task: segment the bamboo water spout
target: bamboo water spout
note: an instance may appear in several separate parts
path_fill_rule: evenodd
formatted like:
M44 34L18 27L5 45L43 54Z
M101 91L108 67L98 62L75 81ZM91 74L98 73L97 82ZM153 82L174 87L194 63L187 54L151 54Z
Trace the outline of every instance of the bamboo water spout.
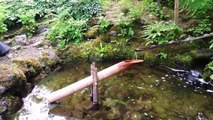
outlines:
M50 103L65 97L74 93L78 91L91 85L93 82L92 76L89 76L72 84L68 86L54 92L46 96L46 98ZM99 81L111 76L120 72L123 71L128 68L134 64L143 62L143 60L125 60L103 70L99 72L98 73L98 79Z

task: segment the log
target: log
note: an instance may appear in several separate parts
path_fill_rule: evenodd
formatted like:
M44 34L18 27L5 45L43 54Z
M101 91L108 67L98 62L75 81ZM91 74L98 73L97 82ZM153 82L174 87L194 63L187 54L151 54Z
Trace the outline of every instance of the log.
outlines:
M93 81L92 76L89 76L72 84L68 86L56 91L51 93L44 98L48 99L46 100L51 103L65 97L70 95L74 93L91 85L92 85ZM130 67L134 64L143 62L143 60L125 60L103 70L99 72L98 71L98 75L99 81L111 76L125 70Z
M213 34L204 34L203 36L195 37L189 37L183 40L173 41L171 41L167 43L160 45L153 45L146 47L142 48L138 48L134 50L137 52L144 51L157 48L166 46L175 45L176 45L187 42L194 41L206 38L211 37L213 37Z

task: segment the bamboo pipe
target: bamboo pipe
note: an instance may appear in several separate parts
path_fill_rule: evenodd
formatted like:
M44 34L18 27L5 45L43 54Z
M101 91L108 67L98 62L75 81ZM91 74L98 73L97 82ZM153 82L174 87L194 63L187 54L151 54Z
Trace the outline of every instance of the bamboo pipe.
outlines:
M50 103L58 100L74 93L78 91L91 85L93 82L92 76L89 76L72 84L68 86L58 90L46 96L46 98ZM99 81L111 76L120 72L123 71L128 68L134 64L143 62L143 60L125 60L103 70L99 72L98 73L98 79Z

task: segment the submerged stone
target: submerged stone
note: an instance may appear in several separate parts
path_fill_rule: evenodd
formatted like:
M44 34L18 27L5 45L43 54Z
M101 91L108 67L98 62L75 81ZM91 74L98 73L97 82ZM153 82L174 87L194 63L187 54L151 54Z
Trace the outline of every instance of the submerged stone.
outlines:
M124 114L123 119L124 120L142 120L142 117L141 113L137 112L133 112L129 111L128 112Z

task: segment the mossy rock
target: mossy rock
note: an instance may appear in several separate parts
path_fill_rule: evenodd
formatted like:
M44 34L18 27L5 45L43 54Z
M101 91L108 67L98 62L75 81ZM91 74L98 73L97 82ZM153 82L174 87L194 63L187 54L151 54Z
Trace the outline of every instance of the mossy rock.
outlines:
M22 102L20 98L16 96L8 96L4 97L0 100L3 101L4 101L7 106L7 111L4 112L7 112L3 115L7 114L10 115L15 113L21 108L22 104Z
M90 28L85 32L84 37L87 39L95 39L99 34L99 28L97 27L92 27Z
M1 73L0 80L0 84L3 88L7 88L4 90L0 92L2 93L6 91L6 90L11 88L11 87L16 85L19 81L21 81L25 82L26 78L25 74L20 69L10 65L11 66L4 64L0 64L0 75Z
M158 64L158 58L156 54L151 52L146 52L144 56L144 61L149 64L153 65Z
M185 54L183 55L177 54L179 55L174 56L176 57L171 58L172 60L172 62L173 60L175 64L176 62L176 64L182 66L189 67L193 64L191 64L193 60L193 57L190 55Z
M13 62L17 65L17 67L21 69L24 73L29 72L33 72L33 73L37 72L42 69L42 65L40 64L39 60L34 58L27 57L25 58L14 58Z

